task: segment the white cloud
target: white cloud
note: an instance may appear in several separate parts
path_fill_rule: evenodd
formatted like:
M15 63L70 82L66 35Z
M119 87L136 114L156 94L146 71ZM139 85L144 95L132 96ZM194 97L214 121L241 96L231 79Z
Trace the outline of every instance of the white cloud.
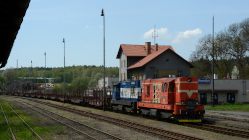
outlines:
M85 28L89 28L88 24Z
M171 37L168 32L168 29L166 28L163 28L156 30L156 33L158 33L158 38L169 39ZM152 34L154 34L154 29L152 29L143 34L142 39L148 39L152 38Z
M185 40L191 40L195 39L199 36L202 35L202 30L198 28L194 30L187 30L184 32L179 32L177 36L176 36L172 42L173 43L180 43L184 41Z

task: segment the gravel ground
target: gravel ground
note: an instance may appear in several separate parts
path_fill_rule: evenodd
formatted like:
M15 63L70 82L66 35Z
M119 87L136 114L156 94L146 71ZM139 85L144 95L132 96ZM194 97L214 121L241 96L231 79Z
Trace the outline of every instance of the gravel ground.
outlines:
M105 115L126 120L130 120L135 122L139 122L145 125L147 125L165 129L166 130L177 132L188 135L205 139L210 140L239 139L244 139L242 138L229 136L215 133L211 132L183 126L175 124L164 122L166 121L158 121L153 119L143 118L141 117L128 115L114 112L106 111L105 112L101 110L95 109L92 108L79 106L65 103L65 104L59 102L55 102L50 100L41 100L44 101L49 102L60 105L63 105L74 108L91 112L93 113ZM98 121L90 118L83 117L79 115L75 114L65 111L57 110L57 109L46 106L40 105L40 106L65 116L76 120L96 128L125 139L157 139L157 138L146 135L142 133L137 132L133 130L124 128L117 126ZM10 96L7 98L12 98L12 99L17 97Z

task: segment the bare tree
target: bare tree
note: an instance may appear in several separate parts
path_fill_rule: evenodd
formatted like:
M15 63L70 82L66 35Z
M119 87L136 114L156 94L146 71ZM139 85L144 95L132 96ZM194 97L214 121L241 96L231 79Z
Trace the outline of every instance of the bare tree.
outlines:
M246 78L248 74L249 52L249 18L245 20L238 24L238 23L231 24L228 28L223 30L216 34L214 44L214 51L213 53L212 44L212 38L211 34L205 36L201 38L198 42L196 46L196 51L192 52L190 60L195 63L196 68L199 70L193 70L198 73L197 75L204 78L205 74L211 74L207 68L203 65L205 61L208 61L205 63L207 66L207 62L212 63L211 62L213 54L215 59L214 61L215 73L219 73L219 77L227 76L228 72L231 77L231 72L235 64L238 67L239 71L239 77L242 78ZM208 70L208 73L202 72L203 73L197 71L199 71L206 71ZM192 76L196 76L193 74L192 72Z

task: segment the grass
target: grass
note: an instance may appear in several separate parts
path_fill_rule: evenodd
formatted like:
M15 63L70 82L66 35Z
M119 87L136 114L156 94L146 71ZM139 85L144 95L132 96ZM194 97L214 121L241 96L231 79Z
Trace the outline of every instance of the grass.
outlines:
M210 110L225 111L249 111L249 104L237 105L231 104L227 104L229 105L217 105L213 107L212 105L205 105L205 110Z
M36 133L42 137L46 137L48 138L52 135L50 134L55 134L59 132L63 131L62 126L55 126L57 127L53 129L50 127L43 127L33 124L37 121L44 121L44 119L42 118L31 118L26 115L28 114L23 113L19 110L17 109L8 102L0 100L0 102L4 110L6 116L8 120L11 127L12 131L18 140L27 140L36 139L33 135L32 133L27 126L24 125L20 119L16 115L9 107L7 104L11 105L12 108L22 117L24 121L30 125L30 126ZM2 113L0 113L0 139L6 140L11 139L11 135L9 129L9 128ZM1 112L3 111L1 110L0 110Z

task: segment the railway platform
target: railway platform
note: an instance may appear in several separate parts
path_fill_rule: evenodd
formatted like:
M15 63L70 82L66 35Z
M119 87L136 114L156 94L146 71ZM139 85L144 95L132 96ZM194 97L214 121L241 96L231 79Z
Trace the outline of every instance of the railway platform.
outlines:
M249 112L237 111L214 111L206 110L205 117L217 118L220 119L231 120L236 121L245 122L249 123Z
M242 128L248 130L249 130L249 112L237 111L218 111L206 110L206 113L205 113L203 122L213 124L217 124L238 128Z

